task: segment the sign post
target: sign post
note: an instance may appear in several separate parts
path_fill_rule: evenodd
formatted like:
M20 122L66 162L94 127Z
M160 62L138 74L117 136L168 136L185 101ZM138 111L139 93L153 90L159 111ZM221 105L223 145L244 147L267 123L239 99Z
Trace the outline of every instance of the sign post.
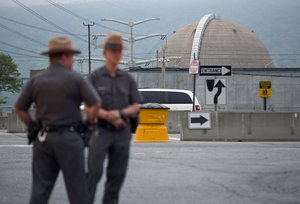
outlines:
M266 112L267 108L267 98L268 98L272 97L271 82L272 81L260 81L259 84L259 97L263 98L264 102L263 107L264 105L264 109Z
M192 110L195 111L195 100L196 84L196 74L198 74L199 70L199 60L196 60L196 57L194 52L194 60L191 61L189 69L189 73L192 74L193 74L193 105Z

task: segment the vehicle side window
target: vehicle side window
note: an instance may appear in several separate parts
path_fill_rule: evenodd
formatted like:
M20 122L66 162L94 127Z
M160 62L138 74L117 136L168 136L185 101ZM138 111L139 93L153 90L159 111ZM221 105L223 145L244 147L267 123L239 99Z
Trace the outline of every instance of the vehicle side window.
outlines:
M193 103L191 98L188 94L184 93L174 92L167 92L168 96L167 95L168 103L169 104L191 104Z
M143 99L143 103L154 103L165 104L167 103L166 96L166 92L152 91L141 91L140 93L142 94L144 101Z

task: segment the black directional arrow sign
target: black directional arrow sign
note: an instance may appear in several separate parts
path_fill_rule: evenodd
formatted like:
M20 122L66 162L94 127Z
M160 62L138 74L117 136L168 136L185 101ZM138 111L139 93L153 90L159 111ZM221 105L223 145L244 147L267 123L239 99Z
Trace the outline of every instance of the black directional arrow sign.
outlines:
M190 112L189 115L189 128L192 129L207 129L211 128L210 113L208 112Z
M201 115L199 116L201 117L195 118L191 118L191 123L200 123L200 125L202 125L208 121L209 120Z
M225 86L222 82L220 79L220 82L219 80L215 86L217 88L218 88L217 92L214 97L214 104L218 104L218 98L220 95L222 91L222 88L225 88Z
M207 105L213 105L213 104L217 105L226 104L226 79L206 79L206 81L205 86L206 84L205 93L205 100Z

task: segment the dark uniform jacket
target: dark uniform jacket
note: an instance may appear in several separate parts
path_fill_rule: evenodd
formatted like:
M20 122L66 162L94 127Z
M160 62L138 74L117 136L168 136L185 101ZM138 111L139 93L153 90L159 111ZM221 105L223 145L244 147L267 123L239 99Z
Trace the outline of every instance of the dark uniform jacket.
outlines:
M85 102L88 106L96 104L99 100L97 94L89 82L80 75L80 74L66 68L59 64L52 65L46 70L36 75L30 79L23 89L15 105L19 110L27 111L33 102L36 104L36 118L42 122L43 126L52 125L70 125L75 124L81 121L81 115L80 106L81 102Z
M135 103L140 103L141 101L140 95L138 91L137 86L133 78L126 72L122 70L118 69L115 77L111 76L107 69L104 66L96 70L91 73L88 78L96 90L99 95L101 99L101 107L106 110L111 110L115 109L120 110L125 108Z

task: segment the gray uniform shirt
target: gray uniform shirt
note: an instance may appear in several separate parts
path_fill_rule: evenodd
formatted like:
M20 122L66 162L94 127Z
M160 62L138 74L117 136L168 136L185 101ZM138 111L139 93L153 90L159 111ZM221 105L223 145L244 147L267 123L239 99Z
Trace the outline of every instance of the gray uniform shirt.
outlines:
M141 102L141 98L137 88L137 86L134 80L128 73L118 69L115 77L112 77L106 68L104 66L92 72L88 77L94 87L99 95L101 99L101 107L106 110L111 110L116 109L120 110L127 107L132 104Z
M81 115L80 106L81 102L85 102L88 106L97 104L96 103L100 100L90 83L80 75L80 74L68 69L61 65L57 64L51 66L46 70L30 79L23 89L15 105L15 107L26 112L34 101L36 105L36 118L41 121L43 125L68 125L75 124L81 121Z

